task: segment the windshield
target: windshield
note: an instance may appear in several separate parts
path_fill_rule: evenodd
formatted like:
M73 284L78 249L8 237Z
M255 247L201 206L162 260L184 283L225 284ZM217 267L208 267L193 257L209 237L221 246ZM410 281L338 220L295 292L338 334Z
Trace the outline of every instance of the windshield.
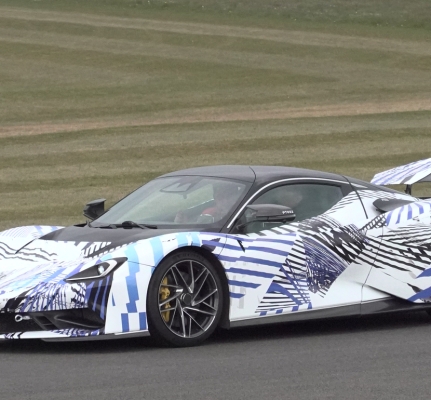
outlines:
M183 225L203 225L222 226L244 197L251 185L240 181L217 178L196 176L174 176L155 179L144 185L116 204L104 214L91 224L95 227L110 224L120 224L126 221L132 221L137 223L165 227L179 228Z

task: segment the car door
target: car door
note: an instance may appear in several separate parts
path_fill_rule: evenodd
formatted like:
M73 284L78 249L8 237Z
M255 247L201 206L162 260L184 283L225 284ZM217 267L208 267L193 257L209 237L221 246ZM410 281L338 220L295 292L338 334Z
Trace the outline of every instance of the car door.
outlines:
M237 263L231 264L227 270L231 295L231 319L285 315L298 311L321 310L336 307L345 307L341 314L348 309L344 306L354 305L347 313L359 313L362 287L366 279L369 268L350 268L350 260L346 258L338 242L346 243L357 240L356 233L343 230L340 224L317 223L313 225L306 222L302 224L296 223L324 213L340 202L350 192L354 198L355 193L348 182L324 180L291 180L269 187L250 200L249 204L275 204L288 206L296 212L297 218L292 224L279 226L268 222L248 223L246 231L247 235L241 240L242 252ZM240 225L247 221L247 208L239 218ZM358 212L365 214L361 205Z

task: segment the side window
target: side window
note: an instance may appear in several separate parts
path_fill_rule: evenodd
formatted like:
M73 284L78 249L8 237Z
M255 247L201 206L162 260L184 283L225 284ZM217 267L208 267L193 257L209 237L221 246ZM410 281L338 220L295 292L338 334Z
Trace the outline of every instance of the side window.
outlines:
M320 215L329 209L344 197L341 187L334 185L311 183L302 183L300 184L290 184L276 187L267 191L253 201L252 204L273 204L286 206L291 208L295 213L297 218L292 222L297 222ZM247 233L255 232L265 229L269 229L278 225L258 222L247 224ZM247 220L247 214L243 217Z

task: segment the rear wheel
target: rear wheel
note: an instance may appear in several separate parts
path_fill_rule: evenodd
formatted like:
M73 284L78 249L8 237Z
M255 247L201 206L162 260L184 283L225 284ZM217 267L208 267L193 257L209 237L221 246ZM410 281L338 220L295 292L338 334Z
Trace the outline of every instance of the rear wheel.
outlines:
M206 258L197 253L190 251L182 251L169 256L161 262L154 272L149 285L147 301L148 322L151 335L163 344L180 347L197 345L209 337L215 330L220 320L223 308L223 286L216 269Z

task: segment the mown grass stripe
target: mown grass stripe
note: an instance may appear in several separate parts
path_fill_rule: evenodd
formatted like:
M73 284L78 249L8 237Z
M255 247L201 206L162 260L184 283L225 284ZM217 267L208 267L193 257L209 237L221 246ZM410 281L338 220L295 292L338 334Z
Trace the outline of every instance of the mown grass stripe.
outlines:
M344 146L351 147L360 144L367 145L374 142L378 145L383 147L397 144L408 151L408 145L415 141L424 144L429 143L431 146L431 137L428 129L392 129L390 130L368 131L330 134L326 135L313 135L311 141L308 135L300 135L284 137L272 137L224 140L220 142L180 143L152 145L146 145L144 136L141 140L137 139L133 146L129 144L128 148L122 148L121 135L116 142L111 142L112 147L99 150L94 148L87 150L73 151L73 150L56 153L40 155L16 156L9 157L5 156L0 159L0 168L5 168L11 165L17 167L30 167L36 163L40 166L53 167L60 165L90 164L103 163L109 160L133 159L140 160L158 160L175 157L181 154L213 154L223 149L223 154L240 151L247 152L273 150L277 151L282 149L307 151L307 149L321 149L325 146L342 148ZM40 149L44 153L50 146Z

